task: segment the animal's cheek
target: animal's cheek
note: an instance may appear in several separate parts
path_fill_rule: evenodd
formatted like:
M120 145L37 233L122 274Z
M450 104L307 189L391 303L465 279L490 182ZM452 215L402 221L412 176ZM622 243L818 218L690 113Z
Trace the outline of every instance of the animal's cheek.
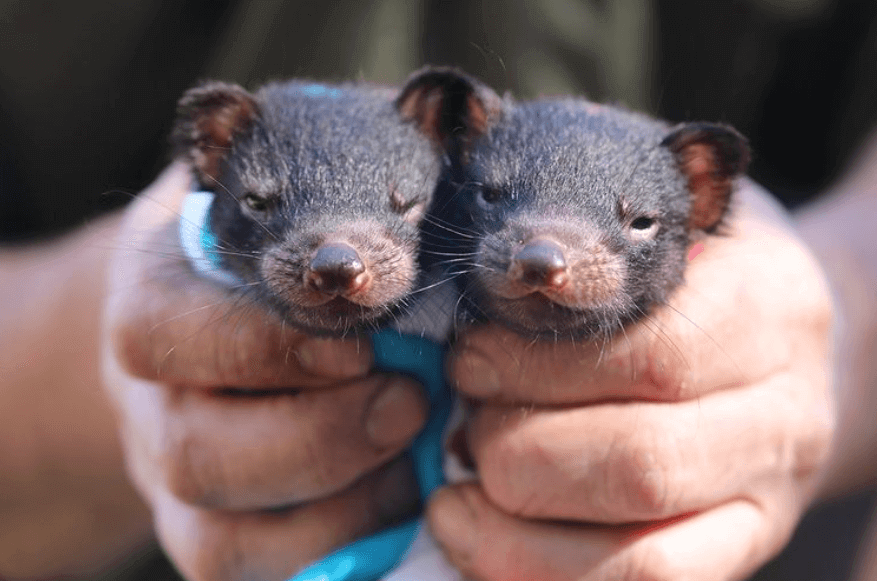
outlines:
M371 278L370 283L360 292L348 298L356 303L366 307L380 307L394 303L400 300L413 290L417 280L417 269L413 253L406 252L382 253L375 254L366 249L362 253Z
M521 298L534 292L532 287L510 279L504 270L500 270L489 268L484 268L475 273L475 279L480 287L487 295L512 300Z
M508 299L514 299L532 292L532 289L516 283L508 275L511 259L511 242L499 239L493 235L487 234L479 241L471 259L465 261L470 279L483 292L490 296L497 296Z
M621 308L626 302L625 297L628 284L628 266L623 256L604 251L578 257L569 267L569 284L550 296L557 303L570 308L578 310L612 308Z
M315 307L327 302L328 298L306 284L306 275L308 271L308 257L288 249L275 249L266 253L260 263L260 274L270 292L287 305L301 307Z

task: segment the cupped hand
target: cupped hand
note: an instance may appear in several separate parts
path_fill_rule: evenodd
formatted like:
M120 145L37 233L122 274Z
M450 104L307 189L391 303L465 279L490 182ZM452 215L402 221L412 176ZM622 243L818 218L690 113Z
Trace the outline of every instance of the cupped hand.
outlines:
M447 488L434 497L428 512L433 531L454 564L474 579L495 580L742 579L781 549L814 495L829 451L834 425L830 338L831 304L819 269L765 193L748 182L740 193L741 201L723 235L710 236L691 248L685 285L650 316L605 342L586 343L535 341L494 326L473 327L460 337L449 368L459 390L476 402L466 435L480 481Z
M133 480L151 507L160 541L184 575L191 580L246 579L283 579L338 546L396 520L417 505L416 490L405 463L394 459L421 427L427 413L420 388L407 379L370 373L371 346L361 340L321 339L298 333L251 301L192 275L179 246L176 233L179 208L190 181L186 167L175 164L136 200L123 221L110 271L103 344L106 383L120 419L127 464Z

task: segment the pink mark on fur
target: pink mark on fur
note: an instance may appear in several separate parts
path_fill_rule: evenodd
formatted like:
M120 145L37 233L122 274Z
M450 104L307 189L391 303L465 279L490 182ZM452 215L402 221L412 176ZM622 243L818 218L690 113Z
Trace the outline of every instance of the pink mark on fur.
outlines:
M688 256L688 260L691 261L704 250L703 244L699 243L693 246L690 250Z

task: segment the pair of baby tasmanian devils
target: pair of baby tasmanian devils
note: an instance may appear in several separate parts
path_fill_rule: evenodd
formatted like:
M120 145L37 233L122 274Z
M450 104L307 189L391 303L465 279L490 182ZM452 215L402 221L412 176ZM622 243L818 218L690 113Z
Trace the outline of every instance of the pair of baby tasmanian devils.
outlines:
M332 85L295 81L267 85L254 94L232 85L211 82L190 90L181 101L174 139L177 155L191 162L200 188L216 193L207 221L217 240L218 267L235 275L243 289L302 331L332 335L374 329L417 306L418 291L436 282L436 275L455 280L463 298L454 310L468 318L493 320L528 335L587 339L605 337L662 303L682 280L688 246L699 233L715 231L726 212L736 177L745 170L749 157L747 142L735 130L718 124L690 123L673 127L636 113L575 98L555 98L521 102L497 94L478 80L452 68L427 68L415 73L401 90L356 83Z

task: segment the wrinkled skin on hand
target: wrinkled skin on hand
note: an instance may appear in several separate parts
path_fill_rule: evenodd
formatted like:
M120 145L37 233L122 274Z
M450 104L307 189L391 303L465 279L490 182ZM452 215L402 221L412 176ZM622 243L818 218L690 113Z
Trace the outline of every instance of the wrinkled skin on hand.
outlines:
M481 481L447 488L434 497L428 512L433 531L455 565L476 580L741 580L782 549L817 490L831 444L836 415L831 380L831 303L821 272L780 213L754 184L745 183L725 235L708 237L692 249L685 285L645 320L627 328L607 343L536 342L494 326L473 327L460 337L449 366L458 389L476 402L466 436Z
M126 461L133 480L151 508L160 541L181 572L190 580L284 579L336 547L375 530L411 511L418 501L408 465L394 458L406 447L425 419L426 405L419 386L404 378L369 373L372 349L362 340L318 339L301 334L246 300L193 275L181 253L176 234L178 211L191 179L185 166L173 165L128 209L117 240L118 248L111 264L103 343L106 385L121 422Z

